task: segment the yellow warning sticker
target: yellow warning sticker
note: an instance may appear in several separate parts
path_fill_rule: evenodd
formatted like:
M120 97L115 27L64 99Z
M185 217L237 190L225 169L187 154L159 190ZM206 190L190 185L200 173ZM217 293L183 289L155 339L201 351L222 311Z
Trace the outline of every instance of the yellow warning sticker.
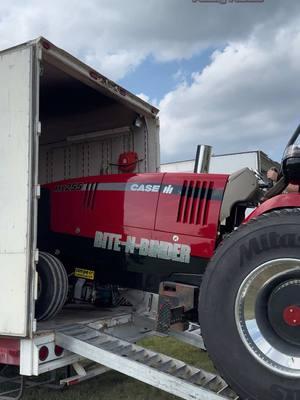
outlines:
M79 268L75 268L75 277L87 279L92 280L94 280L95 275L95 271L84 269Z

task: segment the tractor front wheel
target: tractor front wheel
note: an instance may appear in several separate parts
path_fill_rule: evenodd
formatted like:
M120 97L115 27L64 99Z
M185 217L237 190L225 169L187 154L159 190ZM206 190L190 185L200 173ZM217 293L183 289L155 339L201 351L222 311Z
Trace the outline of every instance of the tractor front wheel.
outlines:
M219 372L231 386L243 399L268 400L285 400L300 399L300 209L290 209L271 212L256 219L241 227L222 243L208 266L200 291L199 310L199 317L203 338L209 354Z

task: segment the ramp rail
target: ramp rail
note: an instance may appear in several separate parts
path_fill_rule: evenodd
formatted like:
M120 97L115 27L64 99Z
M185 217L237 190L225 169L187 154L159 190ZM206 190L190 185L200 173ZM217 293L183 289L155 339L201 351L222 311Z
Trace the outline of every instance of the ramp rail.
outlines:
M70 326L59 329L56 333L56 344L72 352L101 365L107 368L112 369L184 399L189 400L214 400L229 399L238 400L239 398L222 378L217 375L213 374L187 364L182 361L173 358L150 350L108 334L104 333L85 325L79 324L75 324Z

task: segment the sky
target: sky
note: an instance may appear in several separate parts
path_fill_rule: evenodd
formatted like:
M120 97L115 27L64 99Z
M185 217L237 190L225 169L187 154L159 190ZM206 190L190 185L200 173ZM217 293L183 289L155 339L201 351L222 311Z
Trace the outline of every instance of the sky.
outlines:
M214 154L254 150L262 150L275 159L279 161L286 142L300 121L300 0L266 0L259 2L228 0L217 1L187 0L56 0L48 2L33 0L13 0L0 3L0 50L42 35L58 46L68 51L105 75L156 106L160 109L160 122L161 160L165 162L194 158L197 143L212 145Z

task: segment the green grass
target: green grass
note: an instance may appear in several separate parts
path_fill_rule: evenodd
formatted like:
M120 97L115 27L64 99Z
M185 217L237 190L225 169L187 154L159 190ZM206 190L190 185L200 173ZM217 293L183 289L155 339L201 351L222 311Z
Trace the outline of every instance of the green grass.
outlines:
M112 371L109 372L75 386L69 388L62 391L55 391L43 388L29 390L25 392L24 400L34 400L39 398L45 400L83 400L87 399L92 400L125 400L129 399L140 400L156 399L154 400L167 400L176 399L176 397L171 395L119 373ZM139 342L140 345L176 358L195 366L203 368L209 371L213 371L213 367L206 353L186 344L182 343L171 337L159 337L155 336L153 337L145 338Z

